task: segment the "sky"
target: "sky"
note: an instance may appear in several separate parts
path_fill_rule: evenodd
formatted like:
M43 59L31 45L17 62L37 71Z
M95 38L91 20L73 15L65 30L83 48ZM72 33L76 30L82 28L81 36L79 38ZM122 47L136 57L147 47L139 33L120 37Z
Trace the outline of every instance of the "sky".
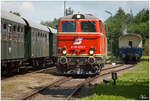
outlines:
M64 2L62 1L28 1L30 0L24 1L16 1L11 0L7 1L1 1L1 10L17 12L19 12L21 15L23 17L34 22L40 23L42 21L51 21L55 18L63 17L64 15ZM127 0L129 1L66 1L66 8L70 7L74 10L74 14L76 13L87 14L91 14L104 21L111 16L109 14L105 12L106 10L109 11L114 15L116 14L118 9L121 8L126 12L124 13L130 13L132 9L132 12L134 16L144 8L147 9L149 9L149 4L148 0L146 1L131 1Z

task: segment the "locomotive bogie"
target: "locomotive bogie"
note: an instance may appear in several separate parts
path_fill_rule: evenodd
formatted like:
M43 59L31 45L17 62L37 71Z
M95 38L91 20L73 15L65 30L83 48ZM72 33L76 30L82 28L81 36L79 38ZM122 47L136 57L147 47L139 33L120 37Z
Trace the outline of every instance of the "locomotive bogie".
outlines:
M87 74L95 74L99 73L102 68L103 68L105 63L105 59L102 57L96 57L92 56L88 57L89 56L85 57L70 57L60 56L62 57L58 57L57 63L56 67L57 65L57 70L58 70L60 74L84 74L82 75Z

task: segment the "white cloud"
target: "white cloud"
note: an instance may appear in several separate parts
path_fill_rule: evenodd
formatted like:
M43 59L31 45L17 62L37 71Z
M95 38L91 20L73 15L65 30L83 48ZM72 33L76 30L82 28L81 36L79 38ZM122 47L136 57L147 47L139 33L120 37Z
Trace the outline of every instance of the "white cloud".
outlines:
M128 6L127 1L123 1L122 4L122 6L121 6L126 13L130 13L130 8Z
M35 9L32 4L32 2L23 2L20 7L20 9L21 9L28 12L34 12L35 10Z

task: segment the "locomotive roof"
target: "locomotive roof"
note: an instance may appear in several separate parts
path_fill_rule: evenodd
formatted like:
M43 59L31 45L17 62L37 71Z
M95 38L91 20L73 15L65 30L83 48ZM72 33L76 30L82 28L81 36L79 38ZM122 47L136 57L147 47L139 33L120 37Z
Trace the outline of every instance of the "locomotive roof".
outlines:
M81 14L84 15L85 19L99 19L91 14ZM71 15L62 17L60 18L67 19L72 19L72 18L75 14Z
M5 19L16 22L26 25L26 24L22 18L16 15L3 10L1 10L1 18Z
M38 23L33 22L29 20L27 20L25 19L29 25L31 27L35 28L49 32L49 28L48 30L47 26L42 25Z

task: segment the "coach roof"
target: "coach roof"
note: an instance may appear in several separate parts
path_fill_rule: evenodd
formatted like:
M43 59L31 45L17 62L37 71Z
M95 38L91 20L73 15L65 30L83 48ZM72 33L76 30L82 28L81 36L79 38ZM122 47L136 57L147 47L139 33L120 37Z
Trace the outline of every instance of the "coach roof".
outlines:
M91 14L82 14L80 15L84 15L85 18L83 19L99 19ZM72 17L76 14L71 15L62 17L60 18L64 19L72 19Z
M31 21L29 20L27 20L25 19L29 25L31 27L45 31L49 32L49 28L48 30L47 26L42 25Z
M6 19L11 21L18 22L18 23L26 25L26 24L22 18L16 15L3 10L1 10L1 18Z
M57 30L53 28L49 27L48 28L51 32L55 34L56 32L57 34Z

